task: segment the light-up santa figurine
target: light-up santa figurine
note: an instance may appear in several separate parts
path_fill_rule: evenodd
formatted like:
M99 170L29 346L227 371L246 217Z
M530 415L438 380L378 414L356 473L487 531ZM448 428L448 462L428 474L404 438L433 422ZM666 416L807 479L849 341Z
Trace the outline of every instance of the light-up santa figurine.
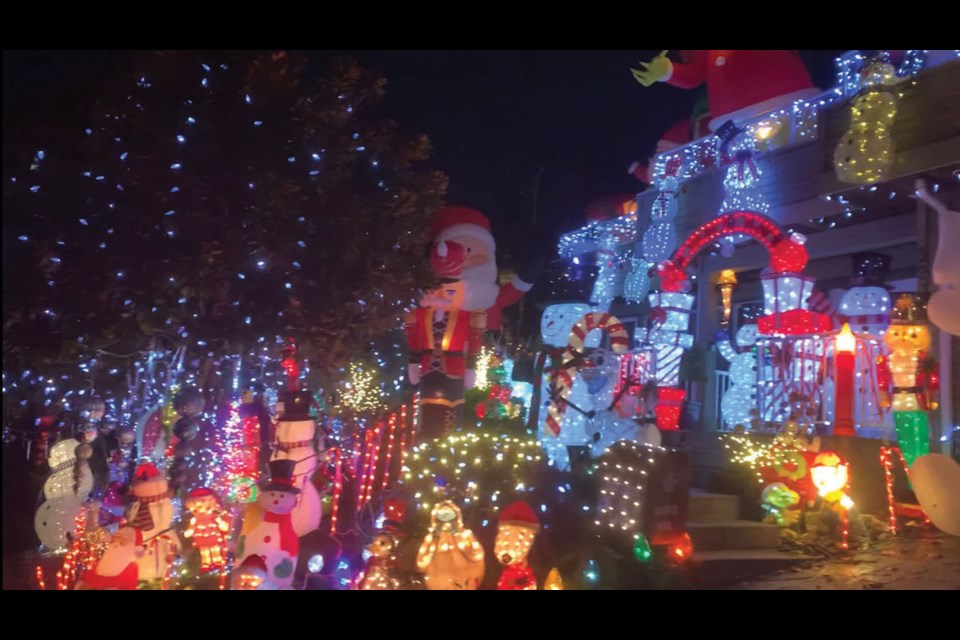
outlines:
M271 480L261 491L256 504L249 505L245 511L241 533L238 543L237 556L242 564L251 555L261 556L267 570L266 582L278 589L292 588L299 549L299 539L293 527L291 514L295 507L300 490L295 487L294 474L296 463L292 460L275 460L270 462Z
M535 539L540 530L540 524L533 511L526 502L518 500L510 504L500 513L498 530L495 542L494 553L497 559L505 567L497 585L497 590L537 590L537 580L527 561L528 555Z
M85 572L73 589L78 590L136 590L139 578L138 559L143 553L143 537L141 531L133 527L122 527L114 535L105 553L93 567Z
M664 50L649 63L641 63L642 70L632 70L635 79L645 87L663 81L678 88L692 89L706 82L710 114L714 117L710 122L710 127L714 132L726 121L744 122L762 114L790 105L794 100L812 96L818 93L799 54L793 50L690 50L683 52L686 62L672 62Z

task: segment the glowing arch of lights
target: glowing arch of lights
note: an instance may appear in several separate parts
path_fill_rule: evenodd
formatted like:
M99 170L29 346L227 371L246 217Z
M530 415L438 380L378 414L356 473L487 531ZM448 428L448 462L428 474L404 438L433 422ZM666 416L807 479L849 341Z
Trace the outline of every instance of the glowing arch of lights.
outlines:
M707 246L724 237L740 234L753 238L765 246L770 253L770 266L775 273L801 273L805 267L808 259L807 251L803 245L805 239L797 233L789 237L784 234L777 223L768 217L755 212L745 211L726 212L702 225L692 233L674 253L670 260L658 267L664 280L664 291L679 290L678 285L687 279L685 270L696 256Z
M747 235L757 240L770 250L779 243L787 239L780 229L779 225L766 216L752 212L730 212L711 220L695 230L675 252L672 261L678 268L685 269L689 264L704 247L722 238L737 234Z

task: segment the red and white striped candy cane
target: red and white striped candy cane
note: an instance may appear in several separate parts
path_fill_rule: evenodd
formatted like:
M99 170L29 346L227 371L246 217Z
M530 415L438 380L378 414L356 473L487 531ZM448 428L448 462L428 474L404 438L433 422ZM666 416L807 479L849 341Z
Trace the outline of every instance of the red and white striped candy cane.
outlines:
M547 418L547 425L554 435L559 435L560 427L567 405L566 401L572 390L573 382L577 375L583 354L586 336L596 328L608 333L610 348L614 353L623 353L629 348L629 336L619 319L605 312L598 312L585 314L572 328L566 349L563 354L560 370L551 385L551 400Z

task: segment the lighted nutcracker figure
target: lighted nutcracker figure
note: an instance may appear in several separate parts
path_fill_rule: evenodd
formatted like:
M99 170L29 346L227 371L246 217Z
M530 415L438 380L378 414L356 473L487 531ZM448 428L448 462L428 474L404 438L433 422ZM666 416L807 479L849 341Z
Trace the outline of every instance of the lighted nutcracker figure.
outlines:
M537 590L537 580L526 559L537 534L540 530L540 524L534 512L525 502L519 500L512 503L501 512L494 550L497 560L505 566L497 586L497 590Z
M201 572L206 573L223 569L226 565L226 560L224 555L227 535L230 529L229 515L223 508L216 494L211 489L202 488L191 491L183 506L192 514L189 523L183 534L185 538L191 539L193 547L198 550L201 560Z
M924 304L918 295L913 293L900 293L896 298L892 311L890 325L884 335L884 341L890 350L886 363L878 362L878 381L882 387L892 382L892 407L899 444L907 464L911 465L916 458L929 453L929 427L922 387L919 383L918 374L926 349L931 345ZM886 394L881 392L882 403Z
M668 59L666 49L648 63L640 63L644 70L632 70L635 80L647 87L657 82L665 82L678 88L692 89L706 82L709 110L713 118L710 122L710 129L715 131L727 120L742 122L757 116L787 106L797 99L814 96L818 93L797 51L791 50L688 50L683 52L686 62L674 62Z

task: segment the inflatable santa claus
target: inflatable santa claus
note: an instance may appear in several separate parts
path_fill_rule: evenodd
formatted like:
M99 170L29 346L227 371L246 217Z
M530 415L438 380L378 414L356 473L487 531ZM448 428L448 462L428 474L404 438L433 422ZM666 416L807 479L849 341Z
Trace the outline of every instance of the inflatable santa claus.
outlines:
M424 440L437 437L457 426L461 418L465 389L472 387L475 379L475 360L482 348L484 331L501 329L501 310L515 303L532 287L532 270L513 278L510 283L500 286L495 258L495 244L488 219L480 211L452 205L438 212L431 227L430 265L443 284L424 296L418 309L408 314L405 321L410 355L409 376L411 384L420 386L421 421L419 437Z
M799 54L793 50L691 50L685 52L686 62L674 62L667 58L667 51L663 51L649 63L641 63L642 70L632 69L633 77L645 87L663 81L679 88L692 89L706 82L709 106L712 117L709 128L715 132L724 122L731 120L740 123L760 115L786 106L798 99L818 94Z

